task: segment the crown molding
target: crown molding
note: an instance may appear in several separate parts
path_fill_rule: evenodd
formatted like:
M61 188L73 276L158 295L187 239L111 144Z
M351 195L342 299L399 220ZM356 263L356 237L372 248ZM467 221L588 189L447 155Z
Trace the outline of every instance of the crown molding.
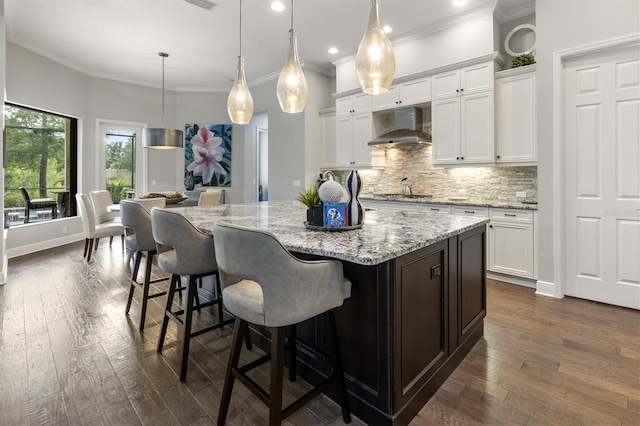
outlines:
M517 8L505 13L504 7L499 2L497 5L494 14L500 23L503 24L510 21L528 16L535 13L535 1Z

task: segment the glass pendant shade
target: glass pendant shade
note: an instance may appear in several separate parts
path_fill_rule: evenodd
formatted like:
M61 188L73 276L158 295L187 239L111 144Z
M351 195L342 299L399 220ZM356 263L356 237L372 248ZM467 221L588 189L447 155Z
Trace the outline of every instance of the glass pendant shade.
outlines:
M283 112L290 113L298 113L303 111L305 107L308 95L308 88L306 78L300 64L297 49L297 38L294 30L290 29L290 41L287 59L281 72L277 84L277 97L280 105Z
M367 26L366 31L360 43L356 57L356 71L358 79L364 93L371 94L379 94L387 92L391 85L394 77L395 69L395 57L391 43L379 19L378 0L370 0L369 20Z
M254 107L253 100L246 81L244 70L244 61L242 56L238 56L238 62L237 77L228 97L227 104L227 111L233 124L248 124L252 118Z

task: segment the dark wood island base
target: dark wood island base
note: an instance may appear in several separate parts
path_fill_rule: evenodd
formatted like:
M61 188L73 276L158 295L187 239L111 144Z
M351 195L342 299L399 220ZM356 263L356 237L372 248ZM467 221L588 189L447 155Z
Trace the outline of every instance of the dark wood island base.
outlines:
M404 425L408 424L483 335L483 323L486 307L485 252L485 227L481 226L437 243L374 266L367 266L343 261L345 276L352 281L352 296L335 312L352 412L366 423L376 425ZM297 327L298 348L297 373L308 382L315 384L330 374L329 365L322 353L332 352L324 349L331 343L323 317L303 323ZM256 343L264 349L268 348L269 334L257 328L254 333ZM321 257L306 254L294 253L302 259L317 259ZM327 394L336 401L334 390L330 389Z

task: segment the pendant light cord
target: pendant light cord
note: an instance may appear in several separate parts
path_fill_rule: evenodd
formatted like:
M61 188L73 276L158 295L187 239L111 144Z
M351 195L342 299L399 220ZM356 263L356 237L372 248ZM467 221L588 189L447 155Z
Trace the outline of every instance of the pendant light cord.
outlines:
M294 14L294 0L291 0L291 30L293 30Z
M239 55L241 58L242 54L242 0L240 0L240 11L239 16L240 20L239 25L240 31L239 42L239 46L240 50Z
M164 123L165 115L165 94L164 90L165 86L165 57L164 55L160 55L162 58L162 128L165 128L165 121Z

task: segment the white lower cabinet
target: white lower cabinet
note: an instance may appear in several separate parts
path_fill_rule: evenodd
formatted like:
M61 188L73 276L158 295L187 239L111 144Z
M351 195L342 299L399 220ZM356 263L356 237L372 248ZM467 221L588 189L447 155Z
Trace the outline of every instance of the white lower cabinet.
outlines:
M429 204L421 203L420 206L421 211L426 212L430 212L451 213L451 209L452 207L451 205L439 204Z
M488 236L487 267L489 271L512 275L531 279L535 278L534 267L534 227L533 212L527 210L501 209L491 208L490 215L491 221L488 225Z
M396 210L413 211L419 211L419 203L413 203L390 201L367 200L362 203L365 208L384 208Z

